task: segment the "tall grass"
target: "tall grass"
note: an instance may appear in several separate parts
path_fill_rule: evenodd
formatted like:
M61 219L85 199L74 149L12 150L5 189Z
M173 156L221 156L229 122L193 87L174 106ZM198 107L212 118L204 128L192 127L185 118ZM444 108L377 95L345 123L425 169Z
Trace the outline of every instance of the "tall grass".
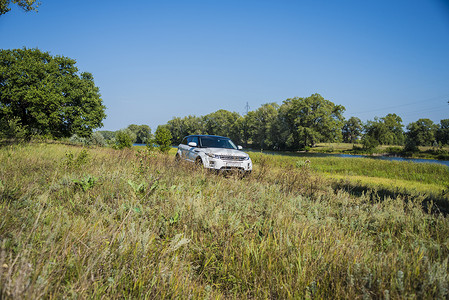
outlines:
M255 170L249 178L221 177L186 164L175 164L173 156L141 151L98 148L85 149L61 145L42 144L4 147L0 151L0 298L236 298L448 298L449 219L441 214L430 214L422 208L422 198L416 197L406 202L401 198L381 198L366 194L356 197L342 190L334 190L314 167L296 166L292 161L264 156L254 156Z

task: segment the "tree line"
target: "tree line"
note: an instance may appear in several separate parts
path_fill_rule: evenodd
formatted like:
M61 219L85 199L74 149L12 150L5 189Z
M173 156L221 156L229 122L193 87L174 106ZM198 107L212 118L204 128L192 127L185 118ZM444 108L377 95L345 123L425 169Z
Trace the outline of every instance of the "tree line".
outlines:
M147 125L141 125L131 124L126 128L115 131L97 131L92 134L100 134L104 141L103 145L108 145L120 149L130 147L135 143L140 144L146 144L150 148L156 148L163 152L167 152L171 148L172 142L172 137L170 131L164 126L158 126L154 135L151 132L151 128Z
M102 126L102 120L106 117L105 110L98 87L95 86L92 74L78 71L75 59L59 56L53 56L38 49L24 49L0 50L0 138L24 138L32 136L43 136L49 138L69 138L95 144L108 143L117 147L128 146L135 142L140 143L164 145L179 144L184 136L192 134L207 134L228 136L237 143L251 148L273 150L289 150L294 151L309 148L320 142L336 142L361 143L365 149L372 149L380 145L402 145L407 150L416 150L418 146L441 146L449 144L449 119L441 120L439 124L435 124L429 119L420 119L407 125L405 129L401 118L393 113L363 123L358 117L352 117L346 120L343 115L345 107L324 99L319 93L304 98L296 97L287 99L280 105L276 103L267 103L244 115L222 109L203 116L176 117L158 127L153 138L149 126L133 124L117 132L100 131L94 134L93 130Z
M319 94L314 94L308 97L302 98L297 97L287 99L280 105L273 103L264 104L257 109L249 112L243 116L236 112L221 110L202 116L173 117L165 126L170 130L174 144L178 144L184 136L194 134L207 134L227 136L239 144L256 149L277 150L288 150L292 151L308 149L318 143L332 142L360 143L364 149L373 149L380 145L395 145L404 146L406 150L417 150L417 146L441 146L449 144L449 119L441 120L439 124L435 124L429 119L421 119L404 126L401 117L396 114L392 113L380 118L377 117L364 123L357 117L343 118L345 107L325 99Z

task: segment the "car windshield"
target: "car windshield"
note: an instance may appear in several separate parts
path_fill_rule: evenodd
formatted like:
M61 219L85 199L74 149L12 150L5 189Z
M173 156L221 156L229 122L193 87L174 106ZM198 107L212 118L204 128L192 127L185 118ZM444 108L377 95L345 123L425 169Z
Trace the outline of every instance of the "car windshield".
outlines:
M213 137L202 137L200 138L201 142L201 146L203 147L210 148L219 148L234 149L238 149L235 145L231 140L227 138Z

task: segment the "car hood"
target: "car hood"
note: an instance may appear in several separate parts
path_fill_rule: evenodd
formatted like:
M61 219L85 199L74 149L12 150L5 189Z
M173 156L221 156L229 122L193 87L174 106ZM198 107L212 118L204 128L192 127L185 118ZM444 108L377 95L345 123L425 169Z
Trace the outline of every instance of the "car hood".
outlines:
M249 155L244 152L239 150L222 148L204 148L204 152L213 154L218 155L233 156L246 157Z

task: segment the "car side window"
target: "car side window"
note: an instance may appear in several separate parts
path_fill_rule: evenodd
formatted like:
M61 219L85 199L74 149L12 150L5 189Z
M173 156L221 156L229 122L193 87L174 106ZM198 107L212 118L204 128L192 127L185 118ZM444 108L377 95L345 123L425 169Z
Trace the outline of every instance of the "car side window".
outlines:
M188 144L187 139L188 138L184 138L181 143L181 144L186 145Z

